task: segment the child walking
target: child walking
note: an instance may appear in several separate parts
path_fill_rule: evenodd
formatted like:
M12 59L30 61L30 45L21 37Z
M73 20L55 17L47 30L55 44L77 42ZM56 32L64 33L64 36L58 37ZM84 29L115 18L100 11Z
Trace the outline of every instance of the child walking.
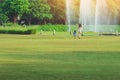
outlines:
M74 39L75 38L76 38L77 33L75 29L73 32Z

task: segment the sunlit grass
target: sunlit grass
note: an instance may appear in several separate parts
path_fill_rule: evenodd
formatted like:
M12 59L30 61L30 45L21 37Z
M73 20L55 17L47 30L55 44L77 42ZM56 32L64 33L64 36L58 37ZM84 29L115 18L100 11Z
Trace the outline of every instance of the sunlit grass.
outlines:
M41 35L0 35L0 80L81 80L118 80L120 79L119 74L120 76L120 53L120 37L118 36L84 36L80 39L74 39L73 36L70 36L69 33L57 33L54 36L48 33Z

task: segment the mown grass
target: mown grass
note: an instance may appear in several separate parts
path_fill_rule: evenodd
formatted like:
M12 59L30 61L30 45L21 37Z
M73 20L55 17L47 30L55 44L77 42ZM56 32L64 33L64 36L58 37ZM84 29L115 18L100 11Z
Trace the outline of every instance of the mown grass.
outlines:
M68 33L59 33L54 36L46 34L47 35L0 35L0 80L119 80L120 78L120 50L120 37L118 36L83 36L82 39L75 39L69 36Z

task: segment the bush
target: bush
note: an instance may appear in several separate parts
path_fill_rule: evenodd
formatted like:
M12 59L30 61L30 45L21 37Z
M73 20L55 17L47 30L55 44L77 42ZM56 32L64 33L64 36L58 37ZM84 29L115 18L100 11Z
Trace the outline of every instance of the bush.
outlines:
M19 27L21 26L16 23L8 22L6 24L5 22L3 26L8 27Z
M120 26L117 27L118 32L120 32Z
M24 30L24 34L36 34L36 30L34 29L29 29L25 31Z
M15 27L0 27L0 34L36 34L36 31L38 31L34 28L25 28L19 27L21 28Z
M68 27L65 25L43 25L39 27L38 28L39 32L40 30L47 31L51 31L55 30L56 31L63 32L68 30Z

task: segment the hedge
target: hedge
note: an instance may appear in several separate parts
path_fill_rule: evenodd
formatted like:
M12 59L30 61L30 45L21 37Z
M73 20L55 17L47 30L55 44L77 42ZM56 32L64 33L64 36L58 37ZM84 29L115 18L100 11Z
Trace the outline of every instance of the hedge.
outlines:
M36 33L36 29L34 28L18 28L14 27L16 28L10 27L12 28L8 27L0 27L0 34L35 34Z

